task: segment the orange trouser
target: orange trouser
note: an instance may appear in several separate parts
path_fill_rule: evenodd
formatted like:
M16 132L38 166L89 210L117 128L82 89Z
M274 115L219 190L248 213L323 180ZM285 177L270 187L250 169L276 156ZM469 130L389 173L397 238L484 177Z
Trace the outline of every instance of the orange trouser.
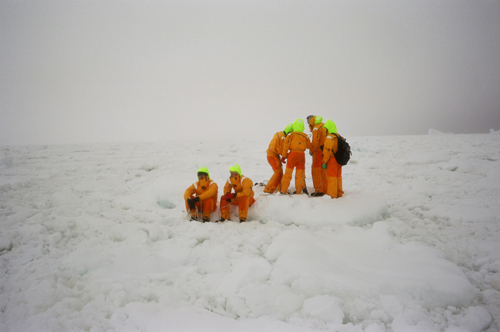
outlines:
M267 158L268 161L272 168L274 172L272 176L268 182L264 190L264 192L269 193L274 193L275 191L280 189L281 182L283 174L282 164L281 163L280 159L277 155L268 153Z
M327 178L326 171L322 168L323 154L319 148L312 156L312 165L311 170L314 188L316 192L321 193L326 193L326 176Z
M193 218L199 218L201 215L200 211L203 211L202 218L206 219L210 219L210 214L216 210L216 200L212 197L209 198L202 201L200 201L195 204L198 211L198 213L194 210L190 210L186 199L185 201L186 207L186 211L189 211L189 215ZM190 198L194 198L194 195L193 197Z
M338 164L334 156L332 156L329 160L327 164L326 175L327 173L327 187L326 193L333 198L341 197L343 196L342 181L341 172L342 174L342 166Z
M305 156L304 152L291 151L288 155L285 173L282 180L281 187L281 192L286 193L291 181L294 168L295 168L295 181L296 193L298 194L302 193L302 190L305 186Z
M255 201L254 197L243 196L241 197L235 198L230 202L223 198L221 198L220 206L221 218L229 220L230 218L230 205L237 205L239 208L239 219L246 221L248 213L249 206L251 206Z

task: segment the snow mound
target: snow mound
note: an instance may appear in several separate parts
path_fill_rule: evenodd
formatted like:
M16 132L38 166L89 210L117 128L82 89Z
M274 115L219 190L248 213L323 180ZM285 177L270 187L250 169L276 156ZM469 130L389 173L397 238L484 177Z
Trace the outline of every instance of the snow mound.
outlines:
M330 196L316 197L310 197L306 195L289 195L285 196L271 195L260 195L256 198L256 202L250 211L249 218L266 222L271 220L285 225L293 225L307 226L313 228L318 228L331 226L348 225L362 226L373 223L382 219L387 214L388 208L385 198L379 195L360 192L346 193L344 197L332 200Z
M296 229L284 231L274 239L265 254L266 259L275 267L270 277L273 282L290 285L294 293L301 294L306 298L312 298L324 294L349 302L359 299L360 295L383 302L398 302L393 305L403 311L403 304L418 303L428 308L443 306L453 306L468 305L477 294L477 290L468 280L459 267L444 258L441 252L417 243L399 244L389 235L387 222L376 222L370 230L364 230L358 227L347 227L341 232L326 235L320 230ZM349 316L358 315L357 309L343 307L348 310Z

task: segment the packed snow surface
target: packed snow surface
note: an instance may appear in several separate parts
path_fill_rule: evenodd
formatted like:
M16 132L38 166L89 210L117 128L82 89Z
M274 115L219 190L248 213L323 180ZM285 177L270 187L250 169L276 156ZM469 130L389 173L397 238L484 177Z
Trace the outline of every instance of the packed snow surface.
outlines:
M258 183L268 179L272 172L266 158L267 139L236 142L184 142L0 147L0 331L341 331L345 332L420 331L499 331L500 317L500 135L497 131L482 135L437 135L434 129L424 136L366 137L348 138L354 153L349 164L343 168L344 197L333 200L328 197L262 195L262 187L255 186L256 202L250 209L248 223L239 224L234 208L233 221L204 223L188 221L183 200L184 190L195 181L198 167L207 166L214 181L219 185L219 197L232 164L240 163L243 174ZM309 157L306 182L312 192ZM212 222L220 217L218 211L212 215Z

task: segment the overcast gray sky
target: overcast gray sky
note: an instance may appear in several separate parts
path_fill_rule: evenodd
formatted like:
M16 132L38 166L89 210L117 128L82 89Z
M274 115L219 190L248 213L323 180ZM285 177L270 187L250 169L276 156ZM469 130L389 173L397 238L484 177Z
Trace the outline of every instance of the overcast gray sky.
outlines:
M0 0L0 145L136 141L158 141L186 139L270 137L294 119L312 114L332 119L343 136L426 134L429 128L456 133L486 133L491 129L500 130L500 0L370 1L298 1L188 0L176 1L106 1L94 0L48 1L32 0L16 1Z

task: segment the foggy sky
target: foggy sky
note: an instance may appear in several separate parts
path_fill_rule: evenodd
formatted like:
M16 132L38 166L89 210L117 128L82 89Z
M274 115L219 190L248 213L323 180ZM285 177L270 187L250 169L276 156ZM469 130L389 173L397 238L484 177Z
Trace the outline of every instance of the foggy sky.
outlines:
M424 134L431 128L454 133L486 133L491 129L500 130L500 0L463 1L459 0L413 1L245 1L241 0L201 1L112 1L80 0L70 1L0 0L0 145L137 141L200 140L211 138L245 139L269 137L297 118L319 115L336 122L339 132L345 136Z

